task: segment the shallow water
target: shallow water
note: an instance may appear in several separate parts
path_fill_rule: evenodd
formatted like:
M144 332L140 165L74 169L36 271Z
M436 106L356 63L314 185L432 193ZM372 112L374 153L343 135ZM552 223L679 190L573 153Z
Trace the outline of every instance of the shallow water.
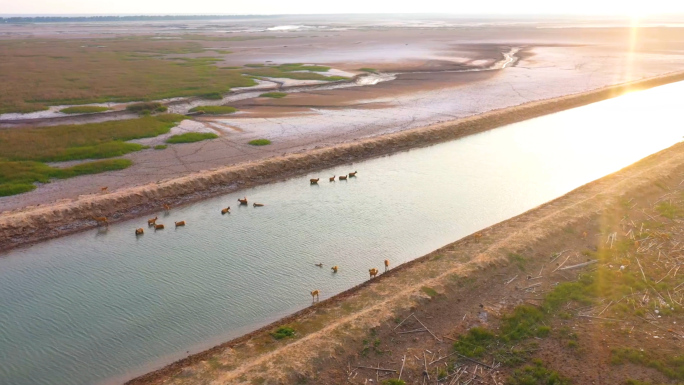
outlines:
M670 85L523 122L451 142L345 166L172 209L169 215L158 214L167 229L156 233L145 226L145 218L112 225L105 234L93 230L6 253L0 260L0 383L11 385L66 384L89 384L132 375L248 331L311 304L309 290L320 289L322 300L366 280L371 267L381 268L383 259L389 259L394 267L469 234L530 209L679 141L684 131L680 116L684 83ZM330 183L326 177L358 170L358 178ZM251 202L265 203L266 207L237 207L236 198L246 195ZM145 227L146 233L137 239L132 233L136 227ZM173 221L185 220L188 226L174 230ZM233 213L222 216L219 209L230 205ZM308 178L321 176L319 185L309 185ZM339 273L331 274L331 265L340 265ZM323 262L322 270L313 264Z

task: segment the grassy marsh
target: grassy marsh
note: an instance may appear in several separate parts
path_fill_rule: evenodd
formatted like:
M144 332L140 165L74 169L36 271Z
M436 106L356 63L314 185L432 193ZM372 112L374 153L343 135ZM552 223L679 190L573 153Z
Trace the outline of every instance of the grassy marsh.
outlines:
M231 114L236 112L237 110L236 108L228 106L198 106L190 109L189 112L198 112L206 114L214 115L227 114Z
M271 141L267 139L256 139L248 142L248 144L255 146L262 146L271 144Z
M274 98L283 98L287 96L288 95L287 93L279 92L268 92L266 93L260 94L259 97Z
M166 143L172 144L185 143L192 143L201 141L205 140L218 138L218 135L211 133L204 133L191 132L178 135L174 135L167 139Z
M73 107L68 107L60 110L60 112L68 114L78 114L97 113L107 111L111 108L100 106L71 106Z

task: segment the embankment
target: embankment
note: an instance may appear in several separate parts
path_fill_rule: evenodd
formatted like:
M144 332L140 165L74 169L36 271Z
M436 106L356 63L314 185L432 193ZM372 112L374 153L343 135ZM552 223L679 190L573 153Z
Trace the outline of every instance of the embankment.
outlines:
M684 80L684 73L681 72L563 97L520 105L450 122L313 150L302 154L292 154L275 157L256 162L234 165L177 178L100 195L86 195L70 201L64 201L2 213L0 217L0 250L6 250L19 246L60 236L95 227L93 216L106 216L110 222L133 218L160 210L162 204L176 206L256 185L263 184L341 164L358 161L412 148L448 141L501 126L611 98L626 92L649 88L673 82Z

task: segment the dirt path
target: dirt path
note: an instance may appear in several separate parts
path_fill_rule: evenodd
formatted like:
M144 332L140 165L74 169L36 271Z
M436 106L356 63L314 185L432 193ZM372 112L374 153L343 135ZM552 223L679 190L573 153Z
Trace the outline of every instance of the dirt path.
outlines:
M616 207L631 207L633 221L648 221L659 215L653 208L663 194L677 197L684 171L684 144L678 144L618 172L586 185L560 198L391 270L364 284L241 338L180 361L161 370L128 382L132 384L246 384L339 383L368 384L397 375L363 368L378 366L398 371L405 356L402 379L410 383L422 383L424 366L428 366L432 385L441 370L431 362L453 352L451 345L474 326L496 329L505 313L522 304L530 303L538 307L559 282L571 281L585 269L550 272L587 261L583 250L600 250L613 226L626 216L623 212L613 213ZM573 328L575 337L537 338L523 361L539 356L578 383L617 384L632 376L643 376L644 371L629 367L611 371L609 366L610 346L623 346L625 341L611 340L587 318L568 320L554 318L549 321L551 330ZM477 374L476 363L456 357L445 366L447 372L459 367L481 383L500 384L517 366L503 366ZM269 334L280 326L291 327L296 333L293 339L276 340ZM582 352L557 346L559 340L568 343L568 338L582 345ZM652 343L640 341L641 346L655 349L662 345L670 349L673 342ZM653 272L649 265L644 265L644 279L651 274L661 276L668 270ZM664 375L652 370L646 372L650 379L663 381ZM635 252L644 260L649 256L639 251L638 241ZM497 357L485 365L496 366ZM646 330L638 319L636 327ZM614 333L624 332L621 324ZM415 332L427 326L429 331ZM634 263L634 274L640 275Z

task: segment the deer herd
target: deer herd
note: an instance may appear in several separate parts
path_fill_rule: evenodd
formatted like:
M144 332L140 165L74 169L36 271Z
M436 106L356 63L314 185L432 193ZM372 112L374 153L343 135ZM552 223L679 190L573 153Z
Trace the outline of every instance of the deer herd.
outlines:
M164 224L157 224L158 216L156 216L147 220L148 228L154 228L155 231L164 229ZM336 177L340 180L346 180L351 177L356 177L357 170L346 175L328 177L330 182L334 182ZM98 227L101 226L108 226L108 221L106 217L97 217L93 216L92 219L96 221ZM374 278L378 275L379 271L376 267L369 269L370 279ZM311 290L312 302L319 300L319 290ZM186 221L174 221L175 227L182 227L186 225ZM239 205L248 205L248 201L246 197L242 198L243 199L238 198ZM144 234L144 228L136 228L135 233L136 237ZM228 207L221 209L221 213L222 215L231 213L229 205ZM318 184L319 178L313 178L309 180L311 185ZM168 204L163 204L162 207L167 214L171 208ZM385 272L389 271L389 260L384 260ZM339 268L337 265L331 267L333 274L337 273ZM100 187L101 193L107 193L109 187ZM263 207L265 204L253 202L253 207ZM314 265L323 268L323 263L318 263Z

